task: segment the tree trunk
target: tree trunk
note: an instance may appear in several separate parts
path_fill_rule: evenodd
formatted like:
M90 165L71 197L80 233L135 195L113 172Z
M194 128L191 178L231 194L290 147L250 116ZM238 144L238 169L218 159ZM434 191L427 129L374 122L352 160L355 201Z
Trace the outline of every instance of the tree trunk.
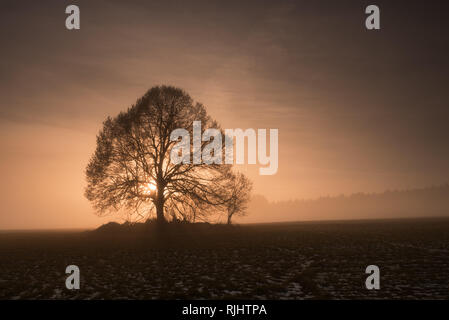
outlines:
M156 183L156 199L155 204L156 208L157 220L158 223L162 223L166 222L166 220L164 214L164 207L165 201L164 192L165 186L162 182L161 184L162 179L159 174ZM160 166L160 170L162 170L161 168Z
M157 222L162 223L166 222L166 220L164 214L164 203L163 199L157 199L156 203L155 204L156 206Z
M228 215L227 222L227 223L229 226L232 222L231 223L232 215Z

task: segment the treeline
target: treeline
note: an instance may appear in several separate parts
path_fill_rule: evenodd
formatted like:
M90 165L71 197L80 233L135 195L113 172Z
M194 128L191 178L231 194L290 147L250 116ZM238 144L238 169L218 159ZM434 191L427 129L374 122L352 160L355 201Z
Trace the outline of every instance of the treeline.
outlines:
M298 200L274 202L270 202L263 196L257 195L253 197L250 203L247 216L236 221L241 223L252 222L301 221L320 220L361 219L394 218L419 217L432 217L449 216L449 184L439 186L418 189L395 191L388 191L381 193L358 193L346 196L324 197L312 200Z

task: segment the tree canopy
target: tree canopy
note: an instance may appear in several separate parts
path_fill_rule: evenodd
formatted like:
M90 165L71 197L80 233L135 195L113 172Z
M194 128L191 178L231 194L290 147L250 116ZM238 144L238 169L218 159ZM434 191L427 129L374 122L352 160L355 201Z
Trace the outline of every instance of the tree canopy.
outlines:
M170 139L171 133L176 129L182 128L193 134L193 121L201 121L201 133L210 128L221 129L218 123L209 116L201 103L194 102L190 96L181 89L169 86L156 86L147 91L132 107L113 118L109 117L104 121L102 129L97 136L97 144L96 149L86 168L87 187L84 194L91 202L99 215L115 212L125 212L128 220L136 220L154 217L160 222L172 219L192 221L200 220L204 221L217 214L239 213L249 198L251 183L246 178L242 180L242 174L234 172L232 165L227 164L181 163L171 161L171 151L178 142ZM244 184L247 192L235 191L243 188L239 182ZM209 141L201 141L202 151ZM189 146L193 149L193 140ZM238 194L240 201L235 201Z

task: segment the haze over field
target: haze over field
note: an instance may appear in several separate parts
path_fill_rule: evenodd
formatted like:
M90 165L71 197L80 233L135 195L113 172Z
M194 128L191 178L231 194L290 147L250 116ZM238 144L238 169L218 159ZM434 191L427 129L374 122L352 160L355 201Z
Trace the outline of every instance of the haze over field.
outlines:
M254 181L254 192L271 202L364 192L383 192L388 189L407 189L441 185L449 181L448 119L449 75L447 24L448 2L421 3L377 1L382 10L382 30L369 33L364 26L366 2L290 1L197 1L186 3L167 1L156 3L145 1L76 1L81 10L81 30L71 32L64 28L66 2L10 1L0 3L0 149L1 200L0 229L57 228L95 227L114 218L98 218L83 194L85 184L84 169L95 147L95 138L104 119L130 107L148 88L160 84L170 84L183 88L197 101L204 103L210 113L225 128L279 128L279 170L275 176L258 176L259 165L240 168ZM293 215L292 210L276 210L277 221L289 220ZM357 215L342 210L331 218L353 218ZM260 213L244 219L246 223L260 221ZM311 220L330 218L321 211L317 211Z
M327 196L314 199L300 199L285 201L269 202L265 196L255 195L249 205L247 216L239 217L237 221L241 223L264 222L310 221L319 220L344 220L389 219L429 217L449 217L449 184L441 186L421 189L388 191L381 193L358 193L349 195Z

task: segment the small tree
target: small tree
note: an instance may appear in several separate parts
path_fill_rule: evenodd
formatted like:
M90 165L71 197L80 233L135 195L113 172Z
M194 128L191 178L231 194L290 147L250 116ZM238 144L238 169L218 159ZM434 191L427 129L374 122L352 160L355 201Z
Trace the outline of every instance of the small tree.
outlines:
M227 224L231 224L233 216L245 216L246 212L249 201L252 188L252 183L244 174L240 173L232 173L230 179L230 186L228 190L229 194L229 198L225 205L227 210Z
M159 222L166 222L166 215L173 219L192 220L212 214L225 207L226 203L235 198L229 196L232 185L231 165L219 164L186 164L173 164L171 160L171 150L178 141L171 141L170 136L173 130L180 128L186 129L192 135L194 121L201 121L201 133L210 128L220 129L217 123L209 117L203 105L199 103L194 103L190 96L181 89L168 86L158 86L151 89L130 108L114 118L108 117L103 124L103 128L97 136L97 147L86 169L87 186L85 192L87 199L91 201L98 214L101 215L123 209L136 215L138 220L155 214ZM201 151L208 142L201 142Z

